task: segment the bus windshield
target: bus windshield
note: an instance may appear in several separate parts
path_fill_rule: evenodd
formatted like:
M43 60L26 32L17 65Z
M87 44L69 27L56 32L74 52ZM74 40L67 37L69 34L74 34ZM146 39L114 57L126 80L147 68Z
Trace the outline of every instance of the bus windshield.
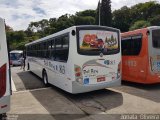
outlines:
M155 29L157 30L153 30L152 33L153 47L156 48L160 48L160 29Z
M20 53L10 53L10 60L19 60L22 56L22 54Z
M80 54L87 55L100 55L98 54L103 53L105 55L111 54L115 54L119 52L119 36L118 31L114 31L100 30L79 30L78 41L78 51Z

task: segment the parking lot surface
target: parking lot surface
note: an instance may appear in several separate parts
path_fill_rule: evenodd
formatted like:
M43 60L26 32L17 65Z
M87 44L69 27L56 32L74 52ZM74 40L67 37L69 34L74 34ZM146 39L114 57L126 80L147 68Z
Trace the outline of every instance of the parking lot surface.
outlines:
M91 92L73 95L66 92L54 86L53 85L49 87L45 87L41 79L32 73L28 71L24 71L17 67L12 67L12 79L16 89L13 93L11 100L11 109L7 116L16 115L18 120L49 120L113 120L122 119L124 114L160 114L160 84L152 85L146 85L124 82L122 82L122 86L118 87L105 89Z

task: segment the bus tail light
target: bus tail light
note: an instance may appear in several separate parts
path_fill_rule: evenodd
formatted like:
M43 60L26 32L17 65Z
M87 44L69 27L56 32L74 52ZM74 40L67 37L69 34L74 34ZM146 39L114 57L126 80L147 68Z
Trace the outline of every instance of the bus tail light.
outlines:
M79 72L74 75L77 77L81 77L81 72Z
M83 80L82 77L81 67L77 65L74 66L76 80L77 82L82 83Z
M79 67L75 67L75 72L81 72L81 68Z
M1 67L0 68L0 97L1 97L5 94L6 90L6 75L7 65L5 64Z
M81 70L80 66L76 65L75 66L74 68L75 72L75 76L77 77L81 77L81 75L82 77Z

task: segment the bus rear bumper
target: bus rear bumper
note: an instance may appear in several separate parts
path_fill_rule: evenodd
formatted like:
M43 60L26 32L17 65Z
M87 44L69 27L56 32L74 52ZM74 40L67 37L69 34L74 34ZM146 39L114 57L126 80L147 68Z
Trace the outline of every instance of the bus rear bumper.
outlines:
M146 79L145 84L153 84L160 83L160 75L148 75L147 77L147 81Z
M74 94L88 92L96 90L98 90L106 88L120 86L121 84L121 79L117 79L119 80L116 80L104 83L100 84L90 85L83 85L75 81L72 82L72 93Z
M0 114L2 114L8 112L10 109L10 96L5 96L1 98L0 99Z

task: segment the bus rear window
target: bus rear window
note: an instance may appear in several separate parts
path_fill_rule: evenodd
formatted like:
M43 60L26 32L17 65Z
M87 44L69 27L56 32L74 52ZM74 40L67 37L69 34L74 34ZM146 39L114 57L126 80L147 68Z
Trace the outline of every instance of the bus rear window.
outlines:
M125 55L130 56L136 56L140 54L142 46L142 41L143 37L142 34L138 34L138 35L129 36L125 37L122 37L121 47L122 49L122 55L125 56Z
M105 55L111 54L115 54L119 52L119 32L117 31L98 30L79 30L78 39L78 51L80 54L87 55L100 55L98 54L103 53Z
M153 30L152 33L152 41L153 39L152 43L153 41L153 47L156 48L160 48L160 29L156 29L158 30Z
M10 53L10 60L19 60L22 56L22 54L20 53Z

